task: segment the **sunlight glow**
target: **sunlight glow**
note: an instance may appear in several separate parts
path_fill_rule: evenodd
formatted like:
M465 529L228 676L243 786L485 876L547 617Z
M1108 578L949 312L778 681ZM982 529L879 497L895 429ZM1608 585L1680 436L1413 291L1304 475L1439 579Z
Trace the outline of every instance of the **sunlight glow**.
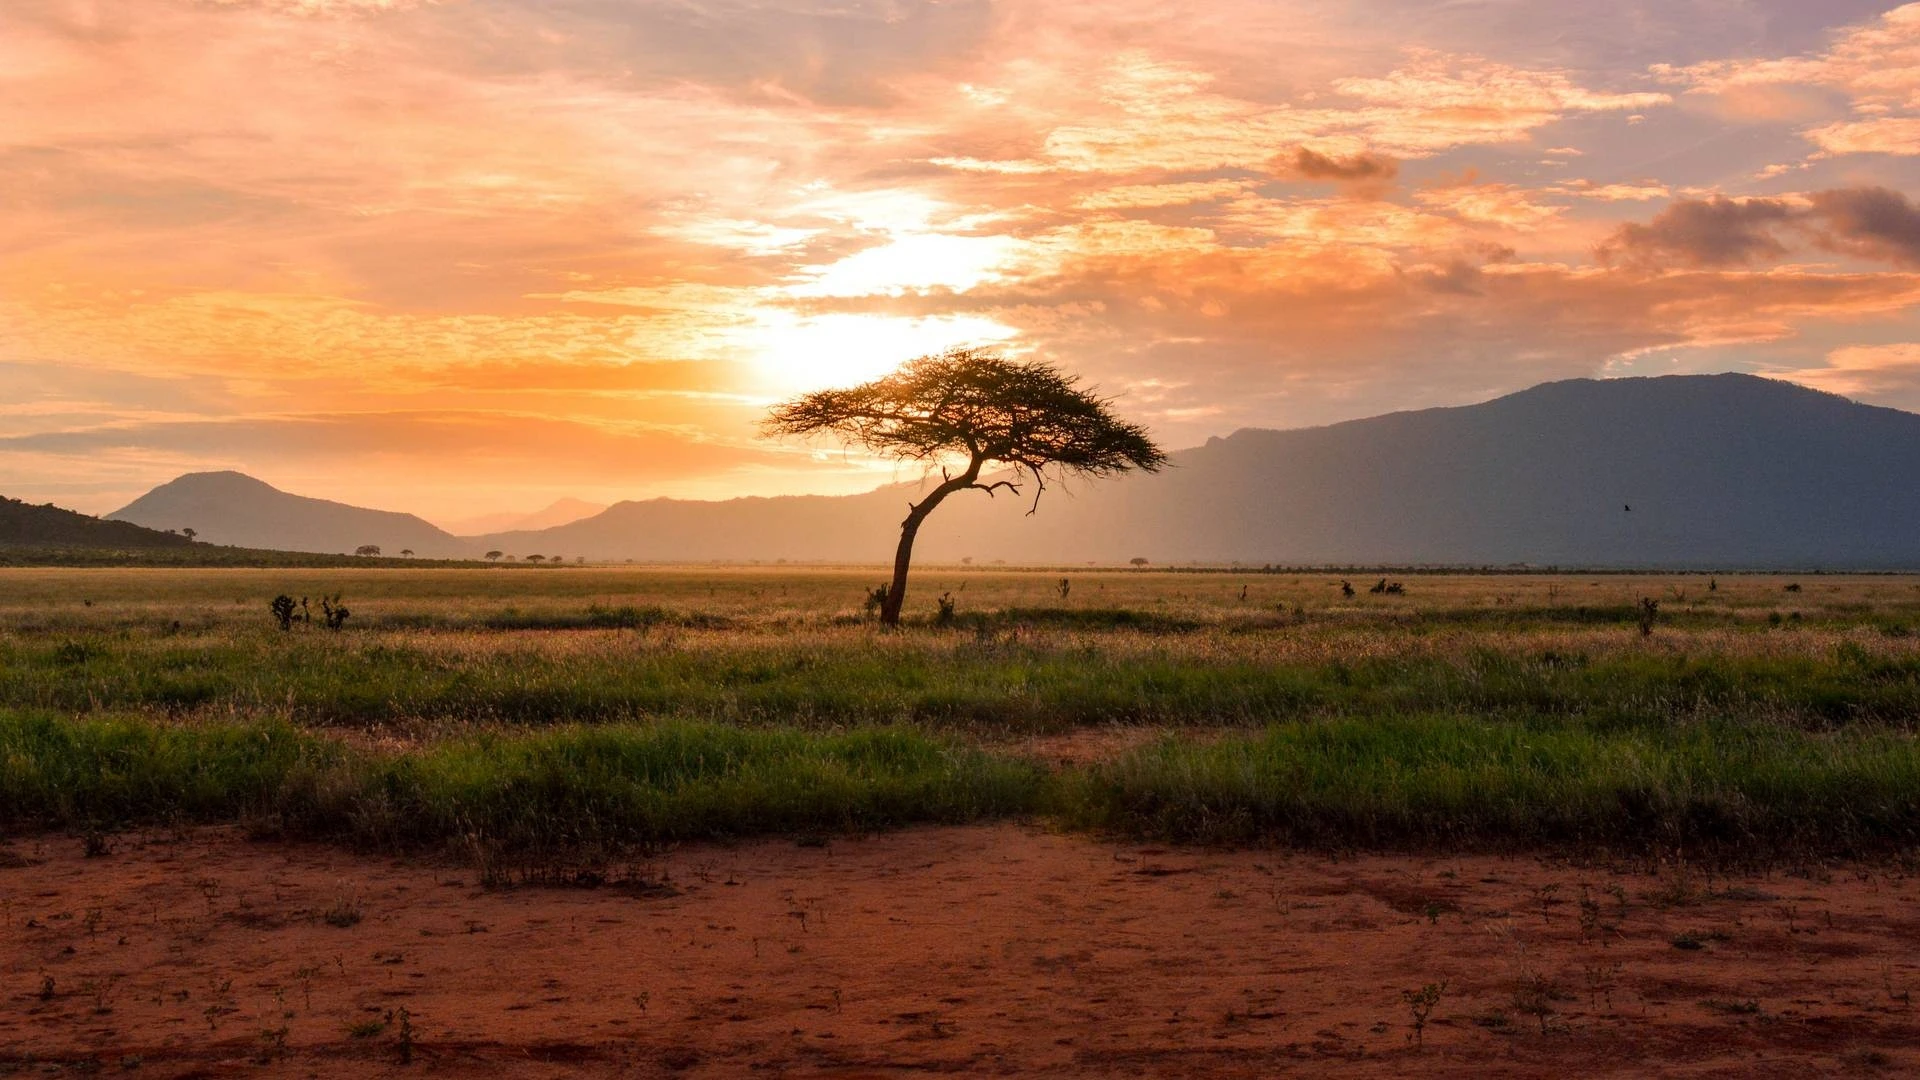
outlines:
M884 245L861 251L837 262L807 272L810 279L787 288L788 295L803 297L899 296L909 292L939 289L964 292L1000 278L1000 270L1022 245L1014 238L922 234L901 236Z
M915 318L859 314L796 315L778 310L760 312L757 326L745 334L767 391L774 397L801 391L852 385L885 375L907 359L956 347L994 344L1008 341L1018 335L1015 329L981 316L934 316Z

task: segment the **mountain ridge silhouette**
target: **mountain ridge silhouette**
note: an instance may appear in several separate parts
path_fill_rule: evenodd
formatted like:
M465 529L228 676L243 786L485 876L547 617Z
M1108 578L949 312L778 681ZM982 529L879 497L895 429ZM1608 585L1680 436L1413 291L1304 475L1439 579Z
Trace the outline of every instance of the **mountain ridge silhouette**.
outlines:
M1127 561L1331 565L1512 565L1894 569L1920 566L1920 416L1769 379L1729 374L1551 382L1473 405L1424 409L1288 430L1246 428L1176 453L1166 472L1049 488L1030 517L1031 488L1017 498L969 493L946 503L923 528L915 556L924 560L1065 564ZM879 562L890 559L900 519L919 485L909 482L850 496L770 496L707 502L667 499L618 502L596 515L551 528L455 538L409 515L396 515L438 533L405 544L423 555L498 550L606 560ZM219 528L168 508L165 527L193 526L214 542L233 543ZM353 543L293 550L350 550L360 542L397 549L366 522ZM153 524L146 501L169 484L108 517Z

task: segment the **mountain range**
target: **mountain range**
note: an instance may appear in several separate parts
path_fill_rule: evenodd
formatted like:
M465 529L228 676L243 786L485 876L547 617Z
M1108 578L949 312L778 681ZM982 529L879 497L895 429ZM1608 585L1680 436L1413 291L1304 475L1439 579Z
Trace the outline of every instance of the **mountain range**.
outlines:
M439 525L446 531L457 535L468 536L516 531L535 531L566 524L593 516L607 509L605 504L591 502L571 497L563 497L532 513L498 513L460 519L442 520Z
M1174 454L1166 471L1093 483L1049 486L1031 516L1032 488L1017 498L969 493L946 502L923 528L915 555L927 560L1064 564L1128 561L1330 565L1413 564L1691 567L1920 568L1920 415L1858 403L1784 382L1731 374L1553 382L1477 405L1406 412L1320 427L1282 431L1247 429ZM549 526L459 538L416 517L293 496L239 473L204 473L166 483L108 518L163 528L194 527L207 542L308 551L351 551L364 543L426 555L475 556L490 550L607 560L880 562L890 559L899 523L919 484L892 485L861 495L621 502L585 519Z

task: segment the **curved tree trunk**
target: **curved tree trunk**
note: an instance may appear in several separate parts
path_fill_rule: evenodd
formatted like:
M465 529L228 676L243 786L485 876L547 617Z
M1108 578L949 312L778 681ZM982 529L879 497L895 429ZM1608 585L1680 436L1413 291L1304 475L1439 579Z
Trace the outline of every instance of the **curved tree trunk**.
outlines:
M890 626L898 625L905 595L912 548L919 527L934 500L930 499L914 508L902 525L902 533L896 552L892 579L881 608L880 619L882 624Z
M897 627L904 602L912 549L919 527L936 506L950 494L973 485L977 480L982 463L976 459L962 475L948 479L935 489L920 503L911 505L909 513L903 522L901 536L896 552L892 579L880 611L880 623Z

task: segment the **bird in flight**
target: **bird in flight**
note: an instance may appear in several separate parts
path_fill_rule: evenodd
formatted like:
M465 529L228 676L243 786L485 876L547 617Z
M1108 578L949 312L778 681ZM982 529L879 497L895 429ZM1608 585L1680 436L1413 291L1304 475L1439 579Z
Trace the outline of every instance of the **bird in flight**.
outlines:
M1624 512L1631 512L1631 505L1624 505Z

